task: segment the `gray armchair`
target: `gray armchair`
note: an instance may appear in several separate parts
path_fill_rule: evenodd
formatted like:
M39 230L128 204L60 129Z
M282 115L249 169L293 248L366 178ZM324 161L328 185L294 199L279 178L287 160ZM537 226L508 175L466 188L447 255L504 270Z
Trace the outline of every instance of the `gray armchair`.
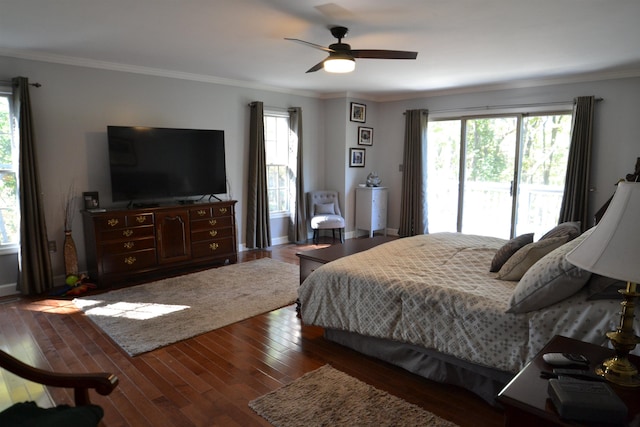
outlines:
M343 230L345 226L345 221L341 214L339 203L338 194L336 191L322 190L317 191L308 192L308 209L311 227L313 231L313 242L317 245L319 236L319 230L328 229L332 229L332 235L335 241L335 231L338 230L339 234L340 242L344 243Z

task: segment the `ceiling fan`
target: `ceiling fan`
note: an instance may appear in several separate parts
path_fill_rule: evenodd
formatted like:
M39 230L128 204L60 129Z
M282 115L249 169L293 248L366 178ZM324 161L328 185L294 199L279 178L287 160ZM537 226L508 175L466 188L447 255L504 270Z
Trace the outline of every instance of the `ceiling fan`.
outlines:
M326 47L298 39L292 38L285 38L285 39L301 43L306 45L329 53L329 56L324 60L310 68L307 73L314 72L324 68L326 71L336 73L345 73L353 71L355 67L355 58L386 59L417 59L417 52L392 50L352 49L350 45L342 42L348 31L348 28L341 26L335 26L330 29L332 35L339 41Z

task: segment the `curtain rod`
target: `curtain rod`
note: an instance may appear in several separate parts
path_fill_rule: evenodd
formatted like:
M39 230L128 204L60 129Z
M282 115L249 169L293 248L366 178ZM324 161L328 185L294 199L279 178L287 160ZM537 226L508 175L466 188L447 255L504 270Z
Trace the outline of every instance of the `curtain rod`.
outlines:
M513 104L509 105L481 106L476 107L456 108L436 110L429 110L429 114L445 113L450 112L482 111L487 110L501 109L518 108L538 107L551 106L572 104L575 102L573 101L561 101L545 103L533 103ZM605 100L602 98L595 98L596 103Z
M40 83L36 82L32 83L29 83L29 86L34 86L32 87L40 88L42 85ZM14 83L10 80L0 80L0 84L7 84L11 85Z
M263 108L265 111L280 112L284 113L285 112L291 112L291 110L297 107L278 107L268 106L263 104ZM256 101L250 103L248 103L248 106L251 107L255 104Z

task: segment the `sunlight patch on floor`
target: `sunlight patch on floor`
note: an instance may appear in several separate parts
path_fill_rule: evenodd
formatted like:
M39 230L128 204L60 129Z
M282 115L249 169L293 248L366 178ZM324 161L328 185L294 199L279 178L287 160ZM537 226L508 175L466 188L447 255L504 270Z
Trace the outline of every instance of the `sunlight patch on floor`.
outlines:
M109 317L118 317L139 320L147 320L190 308L190 306L180 305L172 305L148 303L139 303L119 302L101 306L105 301L95 300L89 300L84 299L80 300L76 300L75 304L83 308L85 307L98 306L84 311L88 315L102 316Z

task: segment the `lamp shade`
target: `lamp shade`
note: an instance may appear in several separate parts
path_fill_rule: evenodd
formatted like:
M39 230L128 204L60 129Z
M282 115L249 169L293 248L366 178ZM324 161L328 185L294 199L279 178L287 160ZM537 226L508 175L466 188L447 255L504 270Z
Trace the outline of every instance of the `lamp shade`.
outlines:
M571 263L582 269L604 276L634 283L640 283L640 183L623 181L618 184L617 189L612 200L600 222L589 236L573 250L566 255L566 259Z

